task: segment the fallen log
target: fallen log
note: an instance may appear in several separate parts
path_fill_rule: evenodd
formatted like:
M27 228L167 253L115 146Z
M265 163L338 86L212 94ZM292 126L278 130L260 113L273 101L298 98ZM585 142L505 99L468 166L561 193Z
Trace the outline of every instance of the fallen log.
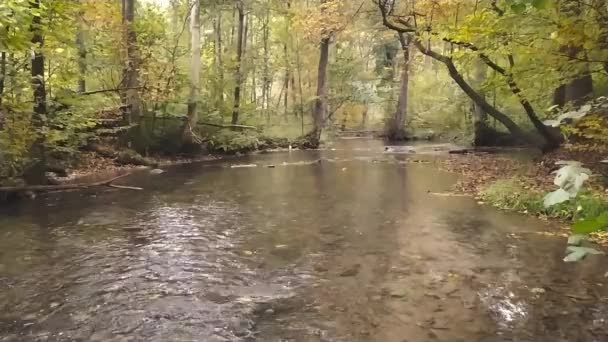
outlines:
M523 150L522 148L512 147L494 147L488 146L486 147L482 146L480 147L467 148L459 149L453 149L448 151L449 154L453 154L486 153L490 154L497 153L514 152Z
M109 187L120 189L135 190L137 190L140 191L144 189L140 187L124 186L112 184L108 184Z
M222 128L233 128L250 129L259 130L259 128L258 127L245 125L233 124L228 125L211 123L205 122L199 122L197 124L199 125L203 125L208 126Z
M0 192L6 192L10 193L19 192L36 192L59 191L90 188L91 187L104 186L108 186L121 189L142 190L141 188L130 187L113 185L112 182L130 175L130 173L126 173L106 180L96 182L88 183L65 184L57 185L34 185L12 186L8 186L0 187Z

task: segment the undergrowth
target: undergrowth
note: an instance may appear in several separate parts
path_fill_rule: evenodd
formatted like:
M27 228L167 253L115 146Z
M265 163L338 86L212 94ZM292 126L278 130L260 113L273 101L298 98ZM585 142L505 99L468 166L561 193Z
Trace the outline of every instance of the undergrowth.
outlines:
M498 180L490 184L480 192L480 198L485 202L500 209L519 212L539 216L543 216L562 219L572 221L589 217L594 217L608 210L608 201L599 194L595 192L586 191L579 193L577 197L566 202L552 206L548 208L544 208L543 203L543 198L547 192L528 187L521 177L515 177L511 178Z

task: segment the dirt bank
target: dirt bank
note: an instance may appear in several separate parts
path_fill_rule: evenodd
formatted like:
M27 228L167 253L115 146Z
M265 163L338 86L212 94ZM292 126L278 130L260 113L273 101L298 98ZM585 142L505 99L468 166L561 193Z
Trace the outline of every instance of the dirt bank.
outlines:
M562 160L574 160L579 161L592 170L594 175L587 185L595 192L605 192L604 176L606 172L606 166L599 162L605 158L601 152L595 152L571 146L567 146L549 154L538 155L530 151L521 151L521 153L496 154L484 153L474 154L452 155L439 161L440 167L447 171L460 174L463 178L454 186L454 191L461 194L468 194L477 196L487 187L498 180L517 177L526 190L542 192L551 191L555 189L553 182L554 176L552 172L557 169L556 162Z

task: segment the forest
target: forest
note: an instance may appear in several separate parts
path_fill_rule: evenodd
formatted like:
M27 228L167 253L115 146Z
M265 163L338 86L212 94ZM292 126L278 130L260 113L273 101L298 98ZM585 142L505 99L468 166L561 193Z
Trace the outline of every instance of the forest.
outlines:
M604 1L574 0L466 0L342 0L284 0L198 1L158 0L92 1L54 0L50 1L4 0L0 5L0 178L5 185L22 182L41 183L43 171L77 164L82 150L126 150L143 155L248 151L269 145L316 147L322 139L346 131L374 132L391 140L444 138L476 145L531 145L550 152L568 139L579 137L591 144L604 142L605 122L601 115L586 116L582 123L573 124L571 114L592 99L605 95L608 64L607 6Z
M608 249L608 8L607 0L0 0L0 341L286 341L608 341L608 290L605 260Z

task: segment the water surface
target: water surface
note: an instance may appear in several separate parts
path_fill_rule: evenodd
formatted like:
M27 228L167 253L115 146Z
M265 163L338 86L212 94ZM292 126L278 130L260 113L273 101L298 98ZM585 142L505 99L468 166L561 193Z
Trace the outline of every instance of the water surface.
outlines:
M104 188L54 194L2 210L0 218L0 341L424 341L607 341L605 259L596 256L577 264L563 264L564 238L541 234L556 231L542 222L478 205L472 198L434 195L450 188L456 176L438 171L431 156L382 153L382 144L376 141L349 140L335 146L335 150L264 154L231 160L168 168L161 176L140 172L120 182L143 187L144 192ZM258 164L256 168L231 168L231 164Z

